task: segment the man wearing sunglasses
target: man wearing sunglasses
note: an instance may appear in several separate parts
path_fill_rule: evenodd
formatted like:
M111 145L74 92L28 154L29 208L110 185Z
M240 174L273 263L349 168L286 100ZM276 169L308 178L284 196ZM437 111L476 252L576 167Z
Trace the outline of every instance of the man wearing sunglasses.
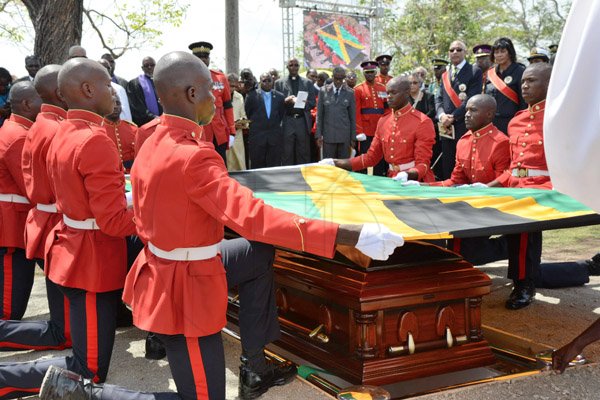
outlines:
M451 43L449 49L450 67L442 76L442 84L439 92L436 96L435 102L437 115L440 122L441 132L447 132L441 137L442 163L442 174L441 179L449 179L454 166L457 142L467 130L464 121L466 102L473 96L481 92L482 72L478 67L472 65L466 61L466 45L458 40Z

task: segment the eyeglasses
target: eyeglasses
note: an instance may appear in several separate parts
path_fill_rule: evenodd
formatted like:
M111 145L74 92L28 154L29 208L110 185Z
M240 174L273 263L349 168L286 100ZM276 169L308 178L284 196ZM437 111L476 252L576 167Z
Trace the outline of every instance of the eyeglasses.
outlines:
M461 48L450 48L449 51L450 53L457 52L461 52L464 50Z
M415 85L420 85L420 82L416 81L411 81L410 84Z

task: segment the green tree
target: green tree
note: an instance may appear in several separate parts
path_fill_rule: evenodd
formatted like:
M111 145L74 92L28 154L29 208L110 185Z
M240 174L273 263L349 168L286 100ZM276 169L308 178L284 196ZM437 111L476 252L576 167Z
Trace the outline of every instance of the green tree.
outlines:
M117 59L128 50L141 47L143 45L160 45L161 28L167 26L179 26L188 7L188 2L184 0L141 0L133 2L114 1L106 3L80 0L0 0L0 10L3 14L3 22L0 26L0 36L19 42L23 42L29 29L33 28L35 33L33 53L40 57L43 63L61 63L65 60L69 47L80 43L84 28L93 30L98 35L103 47ZM103 8L99 9L101 3Z

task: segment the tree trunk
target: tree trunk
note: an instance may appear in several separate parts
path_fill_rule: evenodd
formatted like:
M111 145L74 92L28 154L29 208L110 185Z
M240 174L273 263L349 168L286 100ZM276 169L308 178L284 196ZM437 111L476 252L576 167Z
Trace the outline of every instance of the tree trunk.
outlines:
M226 69L227 73L234 73L239 74L239 13L238 0L226 0L225 9L225 21L226 49Z
M34 54L39 57L43 65L52 63L57 64L61 64L66 61L69 48L74 45L80 45L82 36L83 0L22 0L27 9L35 30L35 35Z

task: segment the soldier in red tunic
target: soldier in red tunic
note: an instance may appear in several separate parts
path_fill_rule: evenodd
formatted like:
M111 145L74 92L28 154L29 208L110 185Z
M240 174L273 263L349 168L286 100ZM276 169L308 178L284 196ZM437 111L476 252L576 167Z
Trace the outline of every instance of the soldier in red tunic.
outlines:
M156 118L151 121L145 124L138 128L137 133L134 140L134 158L138 154L141 147L146 140L153 134L160 122L160 118Z
M137 135L138 128L134 123L120 119L121 107L121 103L118 97L116 96L115 107L112 113L106 116L104 123L106 133L115 144L118 151L119 157L123 166L125 173L129 173L135 157L135 139Z
M389 103L394 113L386 115L379 121L373 141L367 153L345 160L338 159L334 160L328 159L323 160L322 163L334 164L338 167L355 171L376 165L383 158L390 166L388 172L388 177L394 177L402 172L407 174L409 180L430 182L434 180L433 174L429 167L432 153L432 148L435 142L435 131L431 119L424 114L414 109L409 102L410 92L410 86L409 79L405 76L394 78L388 83L387 92L389 96Z
M388 55L380 55L374 60L378 63L379 69L379 74L375 77L375 81L384 85L385 85L394 77L389 74L390 64L393 58L392 56Z
M357 154L365 154L369 150L375 134L379 120L390 112L387 100L386 85L375 81L375 77L378 63L374 61L368 61L360 64L366 81L354 87L356 115ZM388 168L387 164L383 159L374 167L373 174L377 176L386 176ZM358 172L366 173L366 169Z
M135 217L140 236L147 244L128 276L124 296L133 309L134 321L137 326L157 333L165 345L178 393L136 393L111 385L99 386L72 373L55 368L48 370L41 393L41 399L59 399L61 395L87 399L224 399L225 395L224 357L220 332L226 321L227 284L239 284L241 308L246 315L240 322L243 354L240 370L240 398L245 399L257 398L271 386L286 384L295 373L295 367L288 365L272 366L265 362L262 348L248 348L248 338L256 335L255 330L268 336L255 338L265 344L279 335L272 282L273 247L242 238L223 241L224 225L251 239L331 257L336 243L355 245L373 256L384 258L402 241L397 235L380 233L372 237L375 254L362 248L368 226L338 225L334 223L307 219L269 207L228 176L225 165L210 143L203 140L198 124L208 124L214 113L213 97L210 93L210 75L208 69L193 56L182 52L166 54L157 64L155 76L156 87L165 108L159 127L142 148L132 171Z
M12 86L9 95L12 113L10 118L5 121L0 131L0 281L2 293L2 301L0 305L0 318L12 320L21 319L26 309L33 283L34 261L26 259L24 237L25 224L28 212L32 206L26 196L26 190L21 169L21 156L27 133L39 112L42 101L30 81L21 81Z
M44 269L45 245L49 233L62 219L62 215L56 210L55 198L46 168L46 158L49 146L58 128L59 122L66 118L66 104L58 95L57 77L60 70L60 65L46 65L36 74L34 85L43 102L41 110L26 137L22 154L22 169L27 196L34 207L29 211L25 228L25 252L28 259L33 260ZM5 321L0 326L0 342L3 349L39 350L60 349L71 346L69 318L65 319L65 298L55 283L46 278L46 287L50 317L50 321L36 321L36 323L16 321Z
M24 363L0 364L0 385L4 400L35 394L39 389L45 373L51 365L60 366L79 373L97 382L104 381L107 375L114 341L117 309L126 274L126 249L125 236L134 234L133 210L126 208L124 173L117 150L102 126L104 117L113 111L115 94L107 70L94 60L75 58L63 64L58 76L59 90L69 108L66 119L62 121L48 151L47 160L48 175L56 197L56 207L63 215L63 219L50 234L46 256L46 274L68 298L71 327L73 355Z

